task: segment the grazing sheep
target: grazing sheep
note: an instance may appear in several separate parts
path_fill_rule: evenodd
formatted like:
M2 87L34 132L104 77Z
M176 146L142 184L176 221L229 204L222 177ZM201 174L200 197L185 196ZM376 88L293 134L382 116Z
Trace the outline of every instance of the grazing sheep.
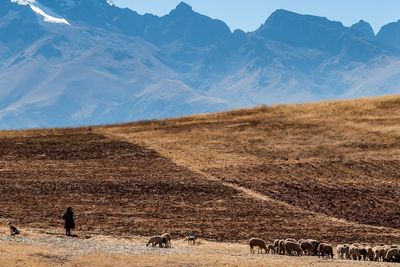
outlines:
M300 246L303 251L305 255L311 256L313 253L313 247L312 243L309 242L305 240L303 240L300 244Z
M333 259L334 254L333 253L333 249L332 245L325 243L320 243L317 249L318 254L318 257L322 256L323 258L327 258L331 257Z
M252 238L249 240L250 252L255 254L254 247L258 247L258 253L260 253L260 248L262 254L262 249L266 250L265 251L266 254L267 252L267 248L266 243L263 239L257 238Z
M185 238L188 242L188 244L190 244L195 245L196 239L197 241L197 236L192 235L190 236L189 236Z
M361 258L361 259L365 261L367 257L367 250L364 246L360 246L358 247Z
M400 253L399 255L395 255L393 259L393 262L400 263Z
M284 240L279 240L278 242L277 253L281 255L283 255L285 253L284 248Z
M306 241L311 243L313 247L313 251L312 255L314 255L314 256L318 254L318 253L317 249L320 243L321 242L316 241L318 240L311 239L307 239Z
M11 237L12 236L20 234L20 231L14 226L13 226L11 222L8 222L8 224Z
M387 253L391 248L392 247L388 245L384 245L383 247L384 251L384 257Z
M303 251L302 250L300 246L297 242L289 241L285 241L284 244L284 249L287 255L293 255L293 252L295 252L297 256L301 256Z
M152 244L153 247L155 247L158 243L159 247L163 247L163 244L167 245L167 241L165 237L161 236L160 236L156 235L158 236L153 236L151 237L146 245L147 246L149 246L149 244Z
M162 234L162 237L165 237L167 242L166 245L167 247L171 247L171 235L169 233L166 233Z
M271 254L275 254L274 245L275 244L268 244L267 247L267 253Z
M374 261L374 254L373 250L371 246L367 246L365 247L367 251L367 259L370 261Z
M400 252L398 248L393 248L389 249L386 253L384 260L386 262L393 262L397 256L400 256Z
M349 245L347 244L341 244L343 245L338 245L336 250L338 255L339 259L349 259Z
M273 245L274 243L274 247L275 253L279 254L280 252L279 246L280 240L279 239L275 239Z
M385 251L383 246L379 245L381 246L376 246L372 248L372 250L374 254L374 260L377 261L383 261L385 255Z
M350 245L349 249L349 253L350 259L357 260L361 260L361 255L359 249L358 244L354 244Z

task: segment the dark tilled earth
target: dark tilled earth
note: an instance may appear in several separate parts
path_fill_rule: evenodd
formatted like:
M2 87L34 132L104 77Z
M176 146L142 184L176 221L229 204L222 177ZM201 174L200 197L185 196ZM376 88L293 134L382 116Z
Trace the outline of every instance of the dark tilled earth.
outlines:
M378 159L365 161L361 160L345 160L302 162L293 162L269 164L264 164L248 167L231 168L230 170L222 169L210 170L210 173L230 182L255 190L278 200L284 201L300 208L363 224L373 225L396 228L400 228L400 193L399 180L400 160L386 160Z

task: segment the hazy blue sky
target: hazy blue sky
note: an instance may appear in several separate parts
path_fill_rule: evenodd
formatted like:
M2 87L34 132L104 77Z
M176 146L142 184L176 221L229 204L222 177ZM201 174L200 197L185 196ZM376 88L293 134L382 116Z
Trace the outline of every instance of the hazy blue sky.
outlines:
M385 24L396 21L400 19L400 0L187 0L185 2L191 5L195 11L214 18L220 19L227 23L232 30L239 28L248 31L252 31L258 28L274 10L281 8L296 12L303 14L309 14L327 17L332 20L337 20L343 22L347 27L361 19L369 21L376 32ZM141 14L150 13L161 16L166 14L176 6L182 0L113 0L117 6L129 7Z

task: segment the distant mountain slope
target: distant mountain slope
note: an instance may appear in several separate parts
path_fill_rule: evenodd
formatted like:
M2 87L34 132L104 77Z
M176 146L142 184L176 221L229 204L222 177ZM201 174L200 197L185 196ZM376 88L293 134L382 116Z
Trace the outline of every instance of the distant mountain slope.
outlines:
M19 6L8 1L0 1L0 47L2 47L0 55L0 59L3 59L7 57L21 52L45 34L45 30L39 23L36 16L28 6Z
M400 19L399 21L383 26L380 32L378 33L377 38L379 41L388 45L394 46L400 48Z
M283 10L275 11L258 30L248 33L238 30L231 32L224 22L196 13L189 5L182 2L166 16L158 17L150 14L140 15L132 10L120 8L104 0L3 0L0 5L0 128L48 127L120 122L135 120L167 117L222 110L234 107L259 105L265 103L298 102L331 98L343 98L394 93L400 91L400 50L396 38L396 27L392 25L385 26L377 36L372 36L367 22L361 22L349 28L325 18L298 14Z
M351 28L352 29L353 29L364 35L366 37L372 39L375 37L375 34L371 25L367 22L363 20L360 20L359 22L352 25Z
M20 127L24 125L28 127L43 126L54 125L110 123L117 121L129 121L142 118L149 115L156 117L178 116L192 112L206 112L210 110L218 110L226 107L223 101L197 94L188 86L176 79L177 74L160 63L152 55L157 50L149 44L139 40L133 41L120 36L99 30L93 31L83 27L78 31L64 26L63 34L53 33L36 42L21 55L11 58L4 63L4 71L0 72L0 87L5 89L0 91L0 95L2 99L0 117L4 128Z

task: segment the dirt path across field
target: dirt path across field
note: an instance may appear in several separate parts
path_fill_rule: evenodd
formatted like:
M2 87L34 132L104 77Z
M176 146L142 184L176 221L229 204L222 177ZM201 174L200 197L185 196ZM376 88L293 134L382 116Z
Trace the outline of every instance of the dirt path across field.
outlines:
M219 181L223 185L239 191L243 193L252 198L262 201L273 202L278 203L288 209L300 211L304 211L304 209L294 206L286 202L277 200L258 192L245 187L228 182L225 181L200 170L196 170L196 172L213 181ZM400 236L400 230L398 229L387 227L381 227L377 226L360 224L356 222L348 221L344 219L341 219L315 212L306 210L308 212L315 214L315 216L320 218L323 220L329 220L333 222L341 222L345 224L349 227L353 226L356 227L365 227L386 232L390 231L395 232Z

